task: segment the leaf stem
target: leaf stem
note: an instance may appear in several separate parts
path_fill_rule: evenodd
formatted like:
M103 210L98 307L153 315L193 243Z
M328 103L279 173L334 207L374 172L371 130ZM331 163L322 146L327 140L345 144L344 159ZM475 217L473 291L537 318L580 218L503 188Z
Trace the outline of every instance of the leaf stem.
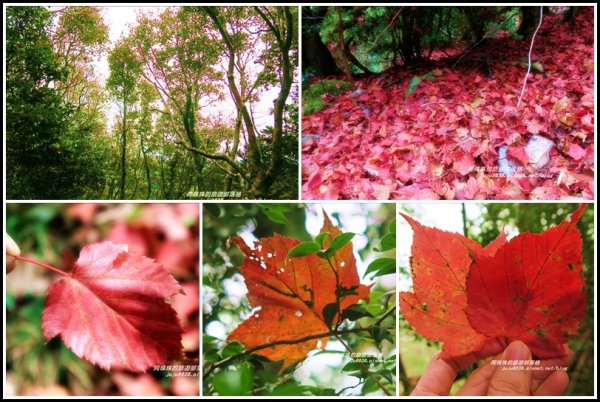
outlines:
M19 260L21 260L27 262L43 267L63 276L70 278L72 276L71 275L59 269L52 266L36 260L21 256L11 256Z

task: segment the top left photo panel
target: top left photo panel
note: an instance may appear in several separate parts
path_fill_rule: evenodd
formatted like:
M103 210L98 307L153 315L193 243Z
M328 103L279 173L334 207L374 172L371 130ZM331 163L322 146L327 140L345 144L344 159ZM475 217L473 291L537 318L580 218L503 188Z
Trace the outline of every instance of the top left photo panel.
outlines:
M5 6L5 125L6 199L11 200L113 200L298 199L298 7L253 6L112 7L78 6Z

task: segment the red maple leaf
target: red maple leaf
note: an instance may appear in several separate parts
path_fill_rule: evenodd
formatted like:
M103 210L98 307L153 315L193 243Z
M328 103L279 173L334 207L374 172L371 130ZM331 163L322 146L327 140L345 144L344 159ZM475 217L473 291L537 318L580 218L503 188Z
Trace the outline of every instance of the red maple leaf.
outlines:
M585 316L587 296L583 291L582 270L582 240L576 226L586 207L584 203L573 214L560 224L540 234L523 233L512 239L493 256L480 256L475 258L467 281L468 303L466 313L472 327L478 332L488 337L505 339L509 342L519 339L529 346L534 356L542 359L558 357L564 354L563 344L567 341L569 335L577 333L579 323Z
M128 252L127 246L108 242L101 242L84 247L71 273L56 281L48 288L45 306L42 317L43 334L48 340L60 334L66 346L77 355L106 370L114 366L125 367L133 371L143 371L157 364L163 364L171 358L178 357L181 353L182 329L174 309L164 300L182 291L180 285L163 267L150 258Z
M261 308L238 326L228 337L228 341L237 341L243 344L247 350L278 341L291 341L329 332L323 313L325 306L337 302L336 282L342 288L349 290L345 295L339 297L339 312L362 299L368 301L369 287L361 284L357 271L351 243L346 244L333 255L330 266L327 261L313 254L304 257L290 258L287 253L300 242L298 240L275 234L274 236L260 239L252 250L240 237L235 237L230 240L238 245L246 256L240 269L248 289L248 299L252 307ZM329 337L324 336L298 343L277 345L254 352L275 361L284 360L282 370L295 362L302 360L312 350L325 347ZM321 233L329 232L329 237L324 244L327 248L333 238L342 232L332 224L328 216L324 214L325 221Z
M541 234L523 233L507 242L503 234L484 248L477 243L459 234L426 227L404 214L414 232L411 262L413 281L413 292L400 292L400 305L403 315L418 333L431 340L443 342L442 358L455 358L479 351L486 343L498 340L501 345L517 339L524 342L531 348L533 355L539 358L559 357L564 353L563 344L569 335L577 332L578 325L585 315L587 297L583 292L581 249L581 238L575 226L586 208L583 204L565 221Z
M464 311L467 305L466 279L474 256L485 255L493 255L506 241L503 233L484 249L476 242L456 233L452 233L424 226L405 214L400 214L408 221L414 232L411 253L411 267L413 279L413 292L400 292L400 308L407 321L422 335L431 340L443 342L442 357L461 356L480 349L487 338L476 332L471 326Z

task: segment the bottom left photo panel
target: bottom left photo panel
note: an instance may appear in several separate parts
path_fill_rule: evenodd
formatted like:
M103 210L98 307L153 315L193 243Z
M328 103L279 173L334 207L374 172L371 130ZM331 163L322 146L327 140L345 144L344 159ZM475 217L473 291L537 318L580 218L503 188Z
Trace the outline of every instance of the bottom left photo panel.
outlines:
M26 395L85 396L199 396L199 207L198 203L138 204L131 203L91 204L56 204L8 203L6 207L6 225L5 232L8 258L6 265L6 394L16 396Z

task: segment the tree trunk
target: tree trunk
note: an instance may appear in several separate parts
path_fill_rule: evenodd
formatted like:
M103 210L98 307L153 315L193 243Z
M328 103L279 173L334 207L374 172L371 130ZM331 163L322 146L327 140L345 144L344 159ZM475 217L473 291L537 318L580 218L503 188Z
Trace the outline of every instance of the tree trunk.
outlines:
M353 82L353 78L350 69L347 55L346 46L343 33L344 29L343 24L343 19L341 9L341 7L337 6L335 7L338 20L337 30L338 38L338 51L339 49L343 69L346 76L346 78L349 82Z
M240 139L241 123L241 114L239 109L237 113L234 135L234 142L232 148L230 152L230 158L235 160L238 151ZM228 175L226 182L225 191L230 192L232 191L233 177Z
M316 11L312 11L310 7L305 7L302 11L303 16L302 39L302 71L305 72L308 68L312 69L317 77L325 77L333 75L338 75L340 71L333 58L330 52L322 40L319 32L320 28L320 22L327 12L327 7L319 7Z
M143 134L140 134L140 144L143 157L143 161L145 169L146 176L147 182L147 194L146 199L150 199L151 197L151 178L147 155L146 152L144 145Z
M220 21L217 9L213 7L209 7L205 10L212 20L220 33L228 52L229 61L227 75L228 86L236 107L241 113L248 137L247 145L248 147L248 167L249 177L254 177L257 181L265 174L262 159L258 145L258 141L255 127L247 107L238 89L235 79L235 59L236 55L232 40L226 29Z
M126 170L126 162L127 130L127 102L124 98L123 107L122 132L121 139L121 147L122 145L121 154L121 172L120 191L119 198L123 200L125 199L125 192Z
M192 147L199 148L198 139L196 134L195 111L195 106L192 101L191 92L191 88L188 88L186 95L186 99L185 108L183 112L182 117L184 128L189 141ZM193 157L196 170L196 182L198 191L202 191L202 181L201 177L205 162L205 158L201 155L197 153L193 153Z
M525 37L532 33L534 27L539 21L539 7L533 6L521 6L522 16L522 20L518 30L516 33Z
M274 182L281 167L282 160L281 151L283 132L283 125L285 106L293 81L293 77L294 69L291 63L289 53L291 49L294 33L294 21L289 8L279 8L280 18L285 20L285 24L280 30L276 25L274 21L269 21L266 15L256 8L260 15L265 21L276 38L281 56L281 66L282 70L281 79L281 88L277 98L274 103L274 112L273 139L271 145L271 162L266 172L262 170L258 172L258 177L250 187L249 191L251 196L262 197L267 197L270 188Z

